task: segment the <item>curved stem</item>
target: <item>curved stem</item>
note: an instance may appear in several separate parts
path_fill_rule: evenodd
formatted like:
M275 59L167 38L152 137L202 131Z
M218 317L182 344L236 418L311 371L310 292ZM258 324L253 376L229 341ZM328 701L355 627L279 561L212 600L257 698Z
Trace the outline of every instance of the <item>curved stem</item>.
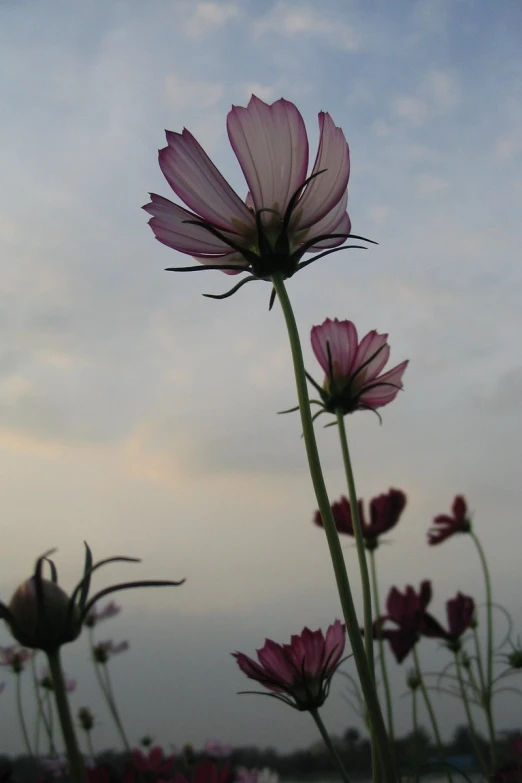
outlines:
M455 657L458 679L460 687L462 699L464 706L470 732L470 736L476 755L485 778L488 779L489 775L488 769L480 747L471 710L465 684L462 673L462 669L458 653L456 651Z
M21 681L21 672L16 672L16 701L19 720L24 742L27 752L32 761L36 764L36 760L31 747L27 727L24 716L22 696Z
M122 725L115 702L114 696L105 663L100 665L93 656L93 651L95 646L95 642L93 628L89 626L89 641L95 674L104 698L106 702L119 734L126 751L131 754L131 748ZM105 672L105 681L102 675L103 669Z
M391 751L374 681L367 659L356 613L341 546L333 517L323 476L318 452L308 396L307 381L299 335L291 305L282 277L274 274L272 282L280 303L287 327L294 368L295 377L302 428L311 477L324 527L344 617L363 693L367 706L371 724L371 732L377 744L385 781L393 783L395 778Z
M417 676L420 688L430 720L436 741L437 749L440 761L444 768L449 783L453 783L451 772L446 765L446 761L444 753L443 745L435 715L422 675L416 646L413 647L413 652Z
M345 783L351 783L351 780L347 773L335 747L332 742L327 730L321 718L317 709L311 709L310 713L318 728L324 742L341 777Z
M365 645L366 653L371 672L375 681L375 673L373 641L371 594L369 574L357 496L352 466L350 456L343 413L341 409L336 409L336 416L349 497L350 507L361 578L363 601Z
M47 653L57 709L62 731L70 768L71 780L75 783L87 783L87 776L82 757L79 750L66 692L66 687L60 661L60 652L58 648L57 650Z
M492 709L493 687L493 658L494 654L493 631L493 606L491 580L488 566L484 550L478 538L474 532L471 532L471 537L477 550L482 567L485 585L486 599L487 627L487 650L486 669L487 673L483 687L483 701L488 727L488 731L490 739L490 753L492 766L496 767L495 729ZM478 647L477 637L476 642Z

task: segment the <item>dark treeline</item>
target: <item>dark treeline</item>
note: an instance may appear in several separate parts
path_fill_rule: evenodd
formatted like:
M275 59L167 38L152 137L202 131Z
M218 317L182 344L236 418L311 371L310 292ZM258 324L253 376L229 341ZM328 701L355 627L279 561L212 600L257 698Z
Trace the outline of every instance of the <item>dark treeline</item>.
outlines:
M337 776L329 755L321 740L306 748L283 754L271 748L262 749L255 746L240 747L233 750L229 759L234 767L259 768L269 768L283 779L317 779ZM422 728L396 740L395 747L396 758L401 771L409 775L434 773L440 770L436 748L428 732ZM371 766L371 753L369 740L361 735L356 728L348 728L342 737L332 738L349 774L358 778L368 778ZM458 726L455 731L451 741L444 746L446 761L466 773L479 771L467 726ZM35 769L33 761L28 756L20 756L14 759L0 754L0 783L23 783L35 779ZM520 731L506 732L504 738L497 745L498 758L501 763L511 758L513 742L520 735ZM97 762L107 764L114 769L123 769L126 755L112 751L104 751L97 755ZM187 769L187 759L190 767L203 757L190 749L188 760L186 752L179 757L176 767ZM479 740L484 756L488 757L488 744L485 739L479 736Z

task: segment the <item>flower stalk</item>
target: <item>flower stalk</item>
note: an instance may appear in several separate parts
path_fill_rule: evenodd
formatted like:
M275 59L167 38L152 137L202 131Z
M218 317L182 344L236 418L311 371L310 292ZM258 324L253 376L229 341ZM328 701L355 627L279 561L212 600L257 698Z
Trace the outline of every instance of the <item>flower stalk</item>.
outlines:
M317 709L311 709L310 713L320 733L322 738L339 773L344 783L351 783L351 780L347 773L334 745L332 742L328 732Z
M319 458L308 395L307 381L298 329L282 275L273 275L271 279L282 309L288 333L294 369L299 407L304 439L312 482L323 521L338 590L348 633L364 697L367 704L372 734L375 738L385 783L394 783L395 777L391 750L378 698L375 683L368 662L360 631L341 546L332 513Z
M421 691L426 708L429 716L436 742L439 758L441 763L444 768L448 783L453 783L453 779L450 771L446 763L442 741L435 714L427 690L422 674L416 646L413 646L413 653L418 684Z
M479 743L471 709L463 676L459 653L455 651L455 660L458 680L463 703L470 732L470 737L476 756L485 778L487 780L489 772Z
M66 686L60 660L60 651L58 647L53 651L47 653L50 673L52 678L56 704L70 768L71 780L75 783L87 783L87 775L76 737L66 691Z

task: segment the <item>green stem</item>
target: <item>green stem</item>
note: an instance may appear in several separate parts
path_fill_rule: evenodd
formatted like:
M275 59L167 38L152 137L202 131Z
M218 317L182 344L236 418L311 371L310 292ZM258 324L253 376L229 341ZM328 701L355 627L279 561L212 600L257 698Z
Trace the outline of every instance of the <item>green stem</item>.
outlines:
M126 749L129 754L131 754L131 747L125 732L123 726L117 707L113 688L110 677L108 665L106 663L103 667L107 689L107 693L113 716Z
M350 456L343 413L342 409L336 409L336 416L349 497L351 515L358 558L361 577L363 601L365 645L366 653L371 671L375 680L371 597L370 581L363 534L353 471Z
M443 745L435 715L422 675L416 646L413 647L413 652L417 676L420 688L430 720L436 741L437 749L440 761L444 768L449 783L453 783L452 775L446 764L446 762Z
M60 653L59 648L54 651L47 654L57 709L62 731L70 768L71 780L75 783L87 783L87 776L82 757L79 750L67 696L65 682L60 661Z
M92 762L94 763L96 762L96 758L93 744L91 734L91 730L85 730L88 753L91 757Z
M351 783L351 780L347 773L336 749L332 742L327 730L321 718L317 709L311 709L310 713L318 728L324 742L341 777L345 783Z
M292 355L303 434L312 482L315 492L327 540L344 617L364 697L367 705L371 723L371 730L376 742L386 783L394 783L393 759L373 677L368 663L356 613L341 546L332 513L319 459L308 395L307 382L299 334L289 298L282 277L274 274L272 282L281 305L287 328Z
M36 764L36 760L31 747L27 727L24 716L22 696L21 681L21 672L16 672L16 699L18 715L24 742L27 752L32 761Z
M50 725L45 712L45 706L40 693L40 689L36 667L35 656L33 656L31 661L33 684L38 708L37 717L35 724L35 755L39 757L39 751L40 721L42 722L49 741L50 749L50 755L56 756L57 754L53 741L52 727Z
M418 734L418 711L417 690L412 688L412 714L413 734L416 740ZM419 779L419 775L420 769L418 762L417 757L415 757L416 764L415 775L415 783L418 783Z
M455 652L455 659L458 679L463 702L470 731L470 736L475 752L478 761L486 780L489 779L489 772L479 743L473 718L470 706L465 684L462 673L462 669L458 652Z
M482 699L488 727L488 731L490 739L490 753L492 766L496 767L496 754L494 721L492 709L493 689L493 659L494 653L493 630L493 606L491 580L487 561L484 550L478 538L474 532L471 532L471 537L477 550L482 567L485 585L486 599L487 627L487 658L486 662L487 672L485 687L483 682L483 690Z
M385 697L388 728L388 734L390 738L397 776L400 781L400 774L397 767L395 749L394 719L393 716L393 706L386 662L384 639L379 635L378 641L380 665ZM370 558L370 571L372 583L372 591L374 599L374 612L376 618L380 617L380 603L377 574L375 554L375 549L369 550Z

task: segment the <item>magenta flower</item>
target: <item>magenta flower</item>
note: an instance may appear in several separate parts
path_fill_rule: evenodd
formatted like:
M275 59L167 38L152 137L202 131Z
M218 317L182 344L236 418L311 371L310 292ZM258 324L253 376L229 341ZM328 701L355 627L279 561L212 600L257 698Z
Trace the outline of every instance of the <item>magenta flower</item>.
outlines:
M110 619L120 613L121 607L111 600L103 609L97 610L96 606L93 606L91 610L86 617L84 621L84 624L89 627L93 627L98 623L106 619Z
M367 521L362 500L358 501L359 516L366 548L371 551L377 548L380 536L396 525L406 504L406 496L401 490L391 489L386 493L372 498L369 505L370 520ZM332 504L331 508L335 524L339 533L355 536L349 500L343 496L340 501ZM320 512L316 511L314 518L314 523L323 528L323 522Z
M446 607L448 623L448 630L441 628L438 629L434 627L431 636L445 640L448 648L457 653L461 647L461 638L466 631L474 625L475 619L475 604L473 598L458 592L455 598L447 600Z
M436 545L458 533L471 533L471 522L467 514L467 505L464 497L459 495L455 497L452 507L452 515L442 514L434 518L433 523L434 526L428 532L428 545Z
M313 327L311 334L311 342L314 353L326 376L322 387L307 373L308 379L319 393L321 400L312 401L322 406L314 418L324 412L335 413L340 409L344 415L359 410L375 410L394 400L399 390L403 389L402 376L409 362L405 361L385 373L381 373L389 358L390 350L387 340L387 334L379 334L374 330L370 332L359 342L356 327L352 322L326 319L322 325Z
M10 668L13 673L20 674L24 669L25 663L33 657L33 651L16 645L5 647L0 647L0 666L5 666Z
M421 584L418 595L412 586L408 585L403 594L394 586L390 591L386 602L387 615L377 619L374 624L374 637L388 640L391 649L398 663L403 661L419 640L421 635L441 638L445 631L440 625L426 610L431 600L432 594L431 582L425 579ZM394 624L391 628L386 625L390 621Z
M335 251L351 234L351 225L347 210L347 187L350 170L349 148L342 130L336 126L328 113L319 112L319 145L312 173L308 176L308 140L303 118L294 104L282 99L270 105L252 95L247 108L234 106L228 115L227 128L229 139L250 189L244 202L233 190L189 131L185 129L180 133L166 131L167 146L159 152L160 168L174 192L187 205L188 210L156 194L151 194L151 202L143 207L152 217L149 224L158 240L169 247L194 257L204 266L173 268L167 271L191 271L203 269L219 269L231 274L247 271L251 274L227 293L213 298L226 298L247 282L256 279L268 280L277 273L286 278L318 258ZM318 256L301 263L304 253L321 251Z
M158 779L166 779L165 777L171 770L176 757L172 754L167 756L159 745L151 748L147 754L138 749L132 750L132 761L135 768L140 772L154 772L158 777Z
M214 761L208 760L203 760L195 765L191 771L191 774L187 776L178 771L169 783L232 783L232 777L230 764L227 761L224 765L220 766Z
M103 664L107 663L108 659L113 656L129 650L129 645L128 641L123 641L118 644L114 644L112 640L107 640L109 641L99 642L93 646L92 651L93 658L96 663Z
M345 627L337 619L328 629L325 638L321 630L313 631L305 627L300 635L292 635L290 644L281 645L266 638L264 647L256 651L259 663L240 652L233 654L240 668L248 677L257 681L273 693L268 694L301 711L314 710L321 706L327 697L332 677L341 662L345 644Z

